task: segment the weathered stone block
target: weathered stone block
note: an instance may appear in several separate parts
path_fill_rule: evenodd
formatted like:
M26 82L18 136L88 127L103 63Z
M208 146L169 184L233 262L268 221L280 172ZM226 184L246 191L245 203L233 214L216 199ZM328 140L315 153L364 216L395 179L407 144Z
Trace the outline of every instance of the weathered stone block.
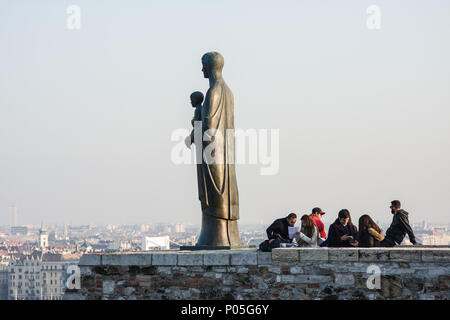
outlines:
M374 264L373 262L371 263L366 262L362 263L352 262L353 263L348 262L346 263L347 271L344 272L357 273L367 273L367 269L369 266Z
M283 248L276 248L272 250L272 260L274 261L291 262L295 262L299 261L299 250L297 249Z
M249 269L245 267L240 267L237 269L237 273L248 273L249 271Z
M102 255L100 254L85 254L80 257L79 264L77 265L82 266L93 266L100 265L101 263L101 259Z
M216 274L217 273L211 272L206 272L202 274L203 278L214 278Z
M125 287L127 288L123 289L123 294L126 296L130 296L137 290L132 287Z
M280 277L280 281L276 281L278 282L285 283L295 283L295 276L293 275L281 275ZM278 277L277 278L278 280Z
M185 254L179 254L178 257L178 265L182 266L186 266L203 265L203 254L191 253L187 253Z
M270 252L264 252L258 251L257 254L257 261L258 265L270 265L272 262L272 253Z
M450 249L448 250L423 250L421 251L422 255L422 261L425 262L450 262Z
M82 266L81 265L80 270L81 275L91 275L92 273L92 271L90 267L88 266Z
M409 289L411 291L416 293L422 291L424 287L424 280L423 278L419 278L409 277L405 279L404 279L403 283L404 287Z
M192 266L188 269L192 272L204 272L205 270L206 269L200 266Z
M177 265L177 254L173 253L156 253L152 254L152 265L164 265L173 266Z
M389 261L394 262L418 262L422 261L422 255L420 250L412 250L398 249L394 249L389 251Z
M359 261L362 262L373 262L388 261L389 259L389 252L388 250L378 249L360 249L359 252Z
M230 268L232 267L214 267L213 266L212 271L218 273L223 273L230 272Z
M300 261L328 261L328 251L330 251L326 248L306 248L299 251L299 257Z
M228 253L205 253L204 256L204 265L207 266L216 266L223 265L225 266L230 265L230 254Z
M402 285L401 277L399 276L382 276L381 279L381 292L384 298L393 298L401 296L403 290Z
M64 292L63 300L86 300L86 296L81 294L82 293L76 292L69 292L66 290L65 294Z
M341 286L353 286L355 283L355 279L353 275L349 274L344 274L336 273L335 276L334 281L336 285Z
M332 283L333 281L332 277L330 276L310 275L296 275L292 277L295 277L295 283L300 283L298 284L306 283L304 284L315 283L313 284L320 283Z
M303 268L295 266L291 267L290 268L290 273L293 274L300 274L304 273L304 272Z
M95 287L96 281L95 282L95 277L90 275L82 275L81 278L81 287L84 288L90 288Z
M400 263L396 262L390 262L392 263L388 263L380 265L381 270L383 275L397 275L408 274L412 274L417 273L415 269L400 265Z
M277 266L271 266L269 267L268 268L268 272L277 274L281 274L281 267Z
M113 294L114 292L115 286L115 282L112 280L104 280L103 283L103 294Z
M151 265L152 259L152 255L147 253L135 253L131 254L106 254L102 256L102 265L125 266L147 266Z
M231 265L257 265L257 256L256 252L240 252L238 253L232 253L231 256Z
M159 266L161 267L157 267L157 273L161 275L170 275L172 274L172 270L171 267L165 266Z
M235 285L236 283L236 282L233 276L231 275L226 275L223 279L223 285Z
M173 267L172 270L173 272L186 273L188 270L188 268L180 266L178 267Z
M139 282L149 282L152 278L152 276L148 275L140 275L136 276L135 280Z
M328 259L330 262L335 261L352 261L354 262L359 260L358 248L342 248L336 249L334 248L329 250Z

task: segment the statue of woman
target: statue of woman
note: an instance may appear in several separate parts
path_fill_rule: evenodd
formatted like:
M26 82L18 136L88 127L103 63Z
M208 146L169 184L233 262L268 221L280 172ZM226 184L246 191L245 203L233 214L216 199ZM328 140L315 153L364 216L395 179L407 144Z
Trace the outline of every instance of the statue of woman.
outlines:
M234 135L234 101L232 93L221 76L224 63L222 55L217 52L209 52L202 56L203 73L205 78L209 78L209 88L206 94L201 114L202 126L202 159L198 176L199 195L202 211L202 227L197 246L240 246L240 241L237 221L239 217L239 208L238 191L235 172L234 155L235 148Z

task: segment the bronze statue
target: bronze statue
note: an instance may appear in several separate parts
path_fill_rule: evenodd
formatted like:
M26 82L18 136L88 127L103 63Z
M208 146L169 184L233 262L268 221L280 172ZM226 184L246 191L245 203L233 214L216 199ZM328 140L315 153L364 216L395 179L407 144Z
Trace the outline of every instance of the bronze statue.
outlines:
M234 133L234 101L232 93L222 77L222 70L224 63L222 55L217 52L209 52L202 56L203 71L204 77L209 79L209 86L201 111L201 124L197 131L202 134L200 139L194 139L196 127L186 141L188 145L195 141L197 151L197 172L199 196L202 210L202 226L200 235L196 246L223 247L235 247L240 246L240 241L238 228L239 208L238 191L235 172L234 155L235 150Z

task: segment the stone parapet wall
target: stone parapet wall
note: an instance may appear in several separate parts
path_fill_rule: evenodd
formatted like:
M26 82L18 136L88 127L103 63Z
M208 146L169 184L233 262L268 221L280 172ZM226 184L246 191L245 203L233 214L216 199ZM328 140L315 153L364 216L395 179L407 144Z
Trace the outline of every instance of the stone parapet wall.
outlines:
M255 299L449 299L450 273L450 247L398 247L396 248L279 248L270 253L262 252L255 249L199 251L179 251L175 250L152 252L88 254L81 257L79 265L81 273L81 290L67 290L64 299ZM368 287L368 279L372 285Z

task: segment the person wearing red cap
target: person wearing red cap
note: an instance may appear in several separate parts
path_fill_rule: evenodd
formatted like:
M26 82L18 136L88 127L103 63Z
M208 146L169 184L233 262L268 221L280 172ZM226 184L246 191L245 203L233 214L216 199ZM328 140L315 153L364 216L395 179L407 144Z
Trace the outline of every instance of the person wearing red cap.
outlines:
M323 222L321 221L323 213L324 214L326 213L319 208L317 207L312 209L312 213L310 216L316 225L318 229L320 236L321 240L320 243L326 240L326 234Z

